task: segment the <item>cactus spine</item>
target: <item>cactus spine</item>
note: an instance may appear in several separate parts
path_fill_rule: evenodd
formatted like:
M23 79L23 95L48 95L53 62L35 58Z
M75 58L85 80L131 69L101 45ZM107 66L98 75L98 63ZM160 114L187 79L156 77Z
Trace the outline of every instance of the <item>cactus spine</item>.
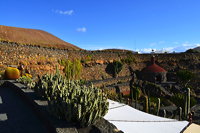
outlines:
M158 98L157 109L157 117L159 115L160 107L160 98Z

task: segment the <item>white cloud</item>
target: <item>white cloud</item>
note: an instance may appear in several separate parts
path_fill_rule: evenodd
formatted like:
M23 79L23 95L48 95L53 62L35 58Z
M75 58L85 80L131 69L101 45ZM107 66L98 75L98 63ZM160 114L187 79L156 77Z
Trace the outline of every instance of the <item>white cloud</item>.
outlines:
M79 28L77 28L76 31L79 32L86 32L87 30L87 28L83 27Z
M163 44L166 42L164 41L161 41L157 42L153 42L148 45L152 47L153 46L154 46L158 45Z
M184 43L183 43L180 45L175 46L171 47L166 47L161 49L149 48L139 49L135 50L140 53L151 53L152 51L152 49L156 52L154 53L163 53L168 52L166 53L177 52L184 52L189 49L193 48L198 47L200 46L200 43L192 43L186 42Z
M69 16L73 14L74 12L74 10L68 10L64 11L60 10L56 10L53 12L63 15L69 15Z
M149 46L154 46L158 44L154 42L152 43L150 43Z

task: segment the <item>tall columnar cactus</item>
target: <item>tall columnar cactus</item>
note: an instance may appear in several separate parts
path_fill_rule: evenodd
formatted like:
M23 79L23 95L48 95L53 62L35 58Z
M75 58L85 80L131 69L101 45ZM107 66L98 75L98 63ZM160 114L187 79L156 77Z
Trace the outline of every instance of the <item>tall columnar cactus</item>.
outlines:
M179 120L183 119L182 118L182 109L183 108L179 107Z
M135 109L137 109L137 100L138 98L136 94L135 101Z
M184 97L185 102L184 111L184 116L186 119L187 115L187 94L185 94L185 99Z
M157 115L159 115L160 107L160 98L158 98L157 109Z
M166 110L164 108L163 113L163 117L166 118Z
M185 117L185 119L190 112L190 88L187 88L185 96L185 109L184 113Z
M99 88L93 87L93 85L89 86L85 86L81 81L76 80L69 80L65 78L57 71L57 73L53 75L45 75L39 78L39 80L36 84L35 86L35 90L42 96L46 98L47 98L50 112L51 113L58 118L67 120L69 122L75 123L82 127L84 127L90 125L95 122L98 118L102 117L107 113L108 109L108 104L107 97Z
M187 88L187 114L191 113L190 112L190 88Z
M148 96L143 97L145 98L144 109L144 111L148 113L149 111L149 100Z
M151 103L149 95L148 98L148 112L151 113Z

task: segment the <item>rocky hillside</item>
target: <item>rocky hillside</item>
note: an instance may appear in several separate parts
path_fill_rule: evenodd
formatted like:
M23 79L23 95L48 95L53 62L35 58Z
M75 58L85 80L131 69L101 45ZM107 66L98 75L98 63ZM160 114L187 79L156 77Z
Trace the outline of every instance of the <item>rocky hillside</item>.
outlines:
M34 45L42 47L65 49L74 50L79 50L81 49L74 45L64 41L53 35L47 32L40 30L30 29L13 27L0 25L0 41L6 42L10 42L20 44L30 45Z
M197 51L200 52L200 47L195 47L197 48L192 49Z

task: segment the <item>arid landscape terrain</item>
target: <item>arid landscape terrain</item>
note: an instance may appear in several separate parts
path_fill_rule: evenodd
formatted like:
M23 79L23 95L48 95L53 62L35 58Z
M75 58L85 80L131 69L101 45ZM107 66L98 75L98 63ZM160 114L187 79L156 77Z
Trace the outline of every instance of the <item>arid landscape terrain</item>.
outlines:
M38 82L44 79L40 78L45 74L54 74L59 70L61 74L70 79L78 79L87 84L93 83L94 86L98 87L104 91L110 99L125 103L138 109L152 114L175 119L180 119L188 120L188 116L184 111L185 95L188 95L185 91L186 88L190 88L189 94L191 95L191 110L194 111L194 117L193 119L195 123L200 123L200 76L199 78L200 70L200 53L196 52L168 53L158 53L140 54L131 50L115 49L98 50L94 51L85 50L76 46L61 40L47 32L39 30L11 27L0 25L0 65L1 79L3 80L7 79L4 73L7 67L14 67L19 69L21 73L21 76L31 75L31 81ZM145 79L143 76L152 74L156 77L152 79ZM178 112L179 107L182 107L184 116L180 116ZM148 100L149 106L145 106L145 97L149 97L151 101ZM158 103L158 98L162 100L157 111ZM160 74L163 75L164 72L164 79L156 75ZM189 74L189 78L183 78L188 76L188 72ZM151 73L144 73L149 71Z

